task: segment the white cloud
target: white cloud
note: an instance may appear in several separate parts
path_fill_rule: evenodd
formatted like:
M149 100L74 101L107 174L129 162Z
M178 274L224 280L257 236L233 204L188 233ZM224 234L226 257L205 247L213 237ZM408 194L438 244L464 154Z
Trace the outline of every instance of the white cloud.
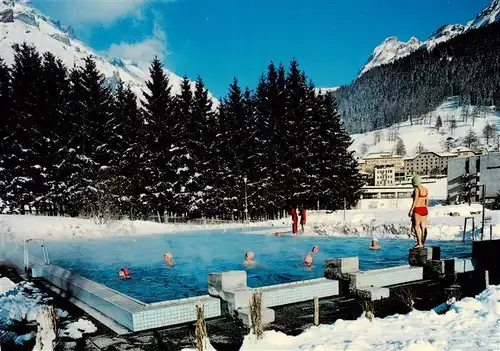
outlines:
M155 23L152 36L145 38L141 41L133 43L122 42L120 43L114 43L108 48L107 52L108 56L130 59L140 63L149 63L154 56L164 57L168 54L167 50L166 35L159 25Z
M142 8L151 0L67 0L65 1L60 1L59 9L66 18L62 21L77 24L99 23L105 25L110 24L119 19L130 15L135 16L140 15Z
M61 18L62 22L71 23L75 25L94 24L109 25L119 19L130 16L139 18L143 16L143 11L146 6L154 2L172 2L176 0L52 0L57 9L65 18Z

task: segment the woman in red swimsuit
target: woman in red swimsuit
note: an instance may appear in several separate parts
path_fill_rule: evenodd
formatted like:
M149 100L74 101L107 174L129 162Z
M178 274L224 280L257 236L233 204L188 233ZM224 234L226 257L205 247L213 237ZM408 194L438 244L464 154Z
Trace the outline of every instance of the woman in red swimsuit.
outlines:
M424 245L424 238L423 236L426 231L428 211L428 189L421 185L421 178L417 175L412 178L412 184L414 188L413 196L413 202L408 215L412 218L412 225L416 236L417 244L413 247L418 248L422 248Z

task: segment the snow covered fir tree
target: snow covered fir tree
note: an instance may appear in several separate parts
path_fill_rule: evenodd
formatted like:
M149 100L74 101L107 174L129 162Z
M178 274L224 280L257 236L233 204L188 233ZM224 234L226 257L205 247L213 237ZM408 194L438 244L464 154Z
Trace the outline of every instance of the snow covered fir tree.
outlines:
M140 99L120 80L114 88L109 85L91 57L85 59L83 66L67 69L59 59L50 53L39 54L33 45L23 44L14 46L14 64L10 67L0 60L1 149L0 187L1 211L9 213L24 212L26 208L34 208L40 213L78 216L93 215L127 216L134 219L156 216L163 222L165 214L194 218L205 217L227 219L242 219L245 208L245 181L248 189L248 212L251 219L274 218L294 204L314 208L334 210L357 203L361 184L356 162L348 148L352 141L344 128L335 97L331 92L318 93L294 59L287 69L270 63L266 73L262 75L254 91L240 87L236 77L219 106L215 109L201 77L193 85L185 76L179 94L172 93L169 78L158 57L150 65L150 78Z

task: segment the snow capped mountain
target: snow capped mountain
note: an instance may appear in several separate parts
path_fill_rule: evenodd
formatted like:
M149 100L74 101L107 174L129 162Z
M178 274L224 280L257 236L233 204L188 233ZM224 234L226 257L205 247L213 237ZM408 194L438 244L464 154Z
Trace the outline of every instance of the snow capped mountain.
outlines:
M467 28L467 26L459 24L453 25L445 25L441 27L435 32L431 35L425 43L428 49L431 49L435 46L442 42L448 41L454 37L461 34L465 32Z
M25 42L36 46L40 53L50 51L64 62L68 68L82 64L84 58L92 55L98 68L106 77L109 84L115 84L120 77L140 98L146 82L149 78L149 70L148 63L142 64L130 60L111 57L96 52L77 39L71 26L63 27L59 21L54 21L26 3L15 0L0 0L0 57L5 60L8 65L12 64L14 59L12 45ZM179 92L182 79L173 73L165 70L169 76L173 94ZM212 97L215 106L219 103Z
M362 68L358 77L373 68L382 65L391 63L412 53L421 48L426 48L431 51L438 44L449 40L469 30L483 27L495 22L500 21L500 0L493 0L491 4L477 16L475 20L471 21L465 25L460 24L444 25L431 35L426 41L422 42L413 36L408 42L401 42L395 37L388 37L383 43L376 47L366 64Z
M493 0L489 7L484 10L478 15L476 19L468 24L468 29L473 29L482 27L498 21L500 21L500 0Z
M396 59L404 57L410 54L422 46L422 43L417 38L413 37L407 42L403 42L399 41L397 37L388 37L383 43L376 47L369 59L361 71L360 75L375 67L395 61Z

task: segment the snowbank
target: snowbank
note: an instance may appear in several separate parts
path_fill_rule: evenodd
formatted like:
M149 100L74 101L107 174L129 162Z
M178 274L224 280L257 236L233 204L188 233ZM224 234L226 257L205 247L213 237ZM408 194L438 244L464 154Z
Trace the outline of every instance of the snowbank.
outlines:
M372 209L368 210L346 210L345 222L343 211L339 211L329 214L325 212L312 212L308 215L305 235L316 235L337 237L342 236L349 236L389 238L408 238L411 231L411 225L407 209ZM463 234L464 216L472 216L471 213L479 213L482 209L481 205L438 206L429 208L428 235L429 240L462 240ZM291 230L291 220L280 220L272 222L277 227L281 227L285 230ZM481 215L475 215L476 234L481 226ZM500 225L494 228L494 238L500 237ZM486 215L500 216L500 211L487 211ZM469 238L472 224L469 220L467 230ZM489 227L484 232L489 238Z
M12 215L0 215L0 235L4 233L6 242L19 241L29 238L39 238L47 240L65 240L73 238L94 238L120 236L135 236L157 234L169 234L187 232L241 228L243 224L237 223L194 225L196 224L162 224L154 222L138 221L112 221L106 224L98 224L91 220L78 218ZM372 209L368 210L347 210L344 222L343 211L328 213L324 211L309 211L305 235L315 236L344 236L406 238L410 235L410 223L407 210L389 209ZM462 240L464 217L481 211L481 205L458 205L456 206L438 206L430 208L429 221L429 240ZM277 231L283 232L291 230L291 218L280 220L252 223L250 227L273 227L273 230L259 231L260 234L273 234ZM477 234L481 225L481 215L476 215L475 221ZM486 215L494 215L500 217L500 211L488 211ZM494 237L500 237L500 228L497 224ZM467 228L469 233L471 226L470 221ZM489 227L485 233L489 237Z
M94 221L89 219L62 217L37 216L31 215L0 215L0 234L4 233L6 236L5 241L18 241L30 238L38 238L48 240L62 240L80 237L91 238L118 236L133 236L187 232L218 229L225 230L233 228L240 228L244 225L240 223L210 224L203 225L191 224L166 224L144 221L115 220L104 224L99 224ZM265 223L252 223L251 226L260 226L265 225Z
M274 331L266 331L262 340L256 340L254 335L247 335L240 350L244 351L283 350L315 350L319 351L342 350L403 350L410 351L463 350L496 350L500 348L500 286L491 286L475 298L466 298L452 305L449 311L445 314L438 314L434 311L419 311L415 310L406 315L395 315L382 319L376 318L371 322L363 316L353 321L338 320L332 325L321 325L317 327L312 327L303 333L295 337ZM216 350L210 345L208 350Z
M79 339L83 337L83 333L93 333L97 331L97 329L93 323L89 321L80 318L77 322L73 322L68 324L65 328L59 331L59 336L63 337L67 337L75 339Z

